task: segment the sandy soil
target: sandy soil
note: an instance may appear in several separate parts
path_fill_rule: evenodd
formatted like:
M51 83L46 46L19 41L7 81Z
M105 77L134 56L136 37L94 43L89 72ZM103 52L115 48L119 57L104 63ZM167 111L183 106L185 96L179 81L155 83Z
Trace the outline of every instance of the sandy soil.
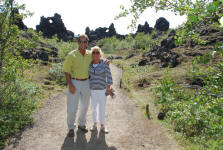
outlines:
M15 149L22 150L59 150L57 149L66 150L176 150L181 149L177 143L168 133L166 129L153 120L149 120L143 116L142 111L135 105L131 99L129 99L119 87L120 78L122 73L120 69L112 65L111 65L114 82L114 87L116 91L116 98L114 99L108 98L106 112L106 125L110 132L109 134L104 134L99 132L89 132L85 134L76 129L74 138L70 138L67 136L66 113L66 91L54 96L50 98L42 108L34 115L35 121L34 125L28 127L22 132L12 139L9 145L4 149L7 150ZM89 128L92 124L92 116L90 106L87 116L87 125Z

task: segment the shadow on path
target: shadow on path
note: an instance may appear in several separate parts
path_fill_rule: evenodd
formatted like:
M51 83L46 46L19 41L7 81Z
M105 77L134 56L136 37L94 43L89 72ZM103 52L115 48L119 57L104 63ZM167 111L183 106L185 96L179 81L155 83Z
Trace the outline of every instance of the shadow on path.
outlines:
M75 135L76 136L76 140L74 143L74 138L69 137L68 135L65 137L63 145L61 146L61 150L94 150L117 150L116 148L112 146L113 147L108 147L108 145L106 143L105 134L101 132L99 132L99 137L98 135L98 131L91 132L91 137L88 143L85 135L86 134L79 130L78 130Z

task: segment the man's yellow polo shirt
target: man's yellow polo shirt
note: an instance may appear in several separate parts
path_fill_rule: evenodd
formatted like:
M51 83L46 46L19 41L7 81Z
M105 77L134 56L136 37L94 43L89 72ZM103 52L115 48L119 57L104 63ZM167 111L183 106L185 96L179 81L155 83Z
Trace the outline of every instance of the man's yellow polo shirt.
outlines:
M83 79L89 78L89 72L88 74L90 64L92 61L92 56L90 52L91 51L86 50L86 52L84 56L81 54L79 50L74 50L69 53L65 60L63 68L63 71L68 73L70 74L72 78Z

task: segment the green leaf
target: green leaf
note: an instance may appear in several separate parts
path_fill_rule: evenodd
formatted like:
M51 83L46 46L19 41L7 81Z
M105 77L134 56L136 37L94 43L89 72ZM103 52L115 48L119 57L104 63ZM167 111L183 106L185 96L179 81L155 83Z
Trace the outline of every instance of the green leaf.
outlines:
M193 23L198 21L197 17L195 15L192 15L188 16L190 22L194 22Z

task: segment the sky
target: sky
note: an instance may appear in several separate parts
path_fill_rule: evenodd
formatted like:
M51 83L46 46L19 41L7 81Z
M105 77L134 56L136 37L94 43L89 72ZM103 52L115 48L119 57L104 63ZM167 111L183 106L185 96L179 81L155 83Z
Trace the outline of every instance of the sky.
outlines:
M72 31L76 34L80 34L85 33L85 29L88 25L91 29L95 29L99 27L108 27L112 23L114 23L117 33L122 34L127 34L131 32L131 29L127 29L131 22L131 17L127 17L118 19L119 20L114 20L115 16L121 12L120 5L129 6L131 4L130 0L62 0L18 0L17 2L20 4L26 4L26 9L34 13L33 16L27 18L23 21L27 26L35 29L35 26L39 24L41 16L49 17L54 15L54 13L59 13L62 17L64 23L67 29ZM183 16L177 16L173 13L169 11L159 11L157 14L154 9L148 8L141 16L137 23L144 24L146 20L149 23L150 27L154 27L156 20L160 17L165 17L170 23L170 28L175 28L181 24L187 19Z

